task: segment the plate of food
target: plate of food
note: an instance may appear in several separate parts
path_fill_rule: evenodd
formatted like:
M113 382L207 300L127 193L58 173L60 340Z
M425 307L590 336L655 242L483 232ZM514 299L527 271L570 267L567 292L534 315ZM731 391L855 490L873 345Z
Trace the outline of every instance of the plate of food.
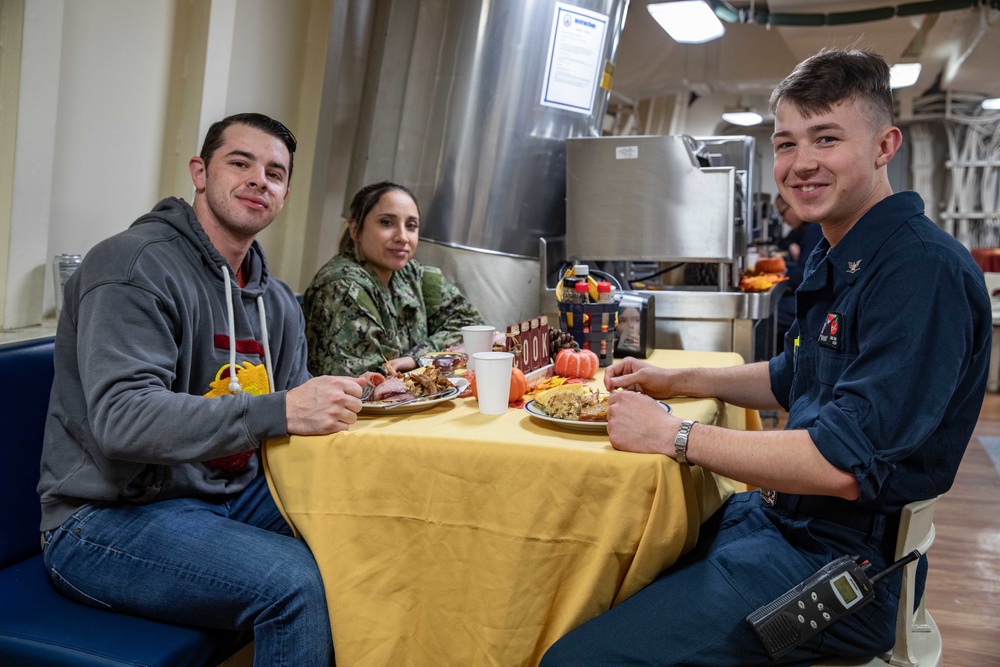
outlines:
M606 432L607 424L608 393L598 391L579 384L559 386L542 392L534 399L525 404L525 409L531 416L566 429L588 432ZM666 403L659 403L668 413L672 410Z
M465 389L469 383L465 378L447 377L434 367L422 367L408 373L391 375L378 385L373 386L369 396L362 401L361 413L366 414L403 414L425 410L439 403L453 399Z

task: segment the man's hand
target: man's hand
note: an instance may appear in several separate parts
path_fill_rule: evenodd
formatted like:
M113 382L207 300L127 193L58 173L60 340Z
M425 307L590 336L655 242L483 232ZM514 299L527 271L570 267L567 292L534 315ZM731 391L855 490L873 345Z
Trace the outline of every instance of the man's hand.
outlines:
M669 415L657 401L638 393L626 391L612 393L609 398L608 423L607 429L611 443L615 449L640 453L659 453L673 456L672 447L673 440L681 421Z
M390 360L389 363L394 371L398 373L404 373L416 369L418 366L417 362L414 358L407 356L403 357L400 357Z
M288 434L297 435L322 435L347 430L351 424L355 423L361 407L362 386L371 380L365 377L355 379L346 377L320 376L311 379L299 386L288 391L286 397L286 426Z
M673 396L671 374L669 370L656 367L630 357L615 363L605 371L604 379L605 387L610 391L619 388L635 392L639 392L661 399Z

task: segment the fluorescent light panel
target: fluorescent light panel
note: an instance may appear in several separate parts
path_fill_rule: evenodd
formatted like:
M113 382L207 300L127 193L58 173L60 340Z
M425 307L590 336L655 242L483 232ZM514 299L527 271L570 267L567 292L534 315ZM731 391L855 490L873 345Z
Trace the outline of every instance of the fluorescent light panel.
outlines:
M893 89L902 88L914 85L918 78L922 67L920 63L899 63L891 67L890 72L890 87Z
M763 119L761 115L752 111L739 111L737 112L726 112L722 114L722 119L734 125L747 126L753 126L761 123Z
M679 0L674 2L655 3L647 5L648 11L664 30L678 43L703 43L721 37L725 32L725 28L709 5L702 0Z

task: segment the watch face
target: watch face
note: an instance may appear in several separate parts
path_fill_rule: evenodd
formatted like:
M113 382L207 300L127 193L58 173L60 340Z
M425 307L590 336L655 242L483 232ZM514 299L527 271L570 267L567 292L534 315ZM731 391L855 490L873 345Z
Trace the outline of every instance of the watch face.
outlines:
M680 463L688 463L686 457L686 452L687 442L690 430L696 422L691 420L683 420L679 429L675 441L675 458Z

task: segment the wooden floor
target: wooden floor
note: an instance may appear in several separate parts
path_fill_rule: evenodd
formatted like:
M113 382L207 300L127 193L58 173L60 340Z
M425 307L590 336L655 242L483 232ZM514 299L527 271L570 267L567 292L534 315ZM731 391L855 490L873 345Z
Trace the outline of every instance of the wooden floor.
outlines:
M967 450L952 489L939 500L935 509L936 540L929 553L929 569L925 603L943 634L943 667L1000 667L1000 476L982 444L974 437ZM1000 437L1000 394L988 393L974 435Z
M964 457L952 489L939 500L935 507L936 540L929 553L929 569L926 591L926 606L940 629L943 640L943 667L1000 667L1000 475L980 441L973 436ZM985 400L975 436L1000 437L1000 394L988 393ZM782 414L776 427L783 428L784 419Z

